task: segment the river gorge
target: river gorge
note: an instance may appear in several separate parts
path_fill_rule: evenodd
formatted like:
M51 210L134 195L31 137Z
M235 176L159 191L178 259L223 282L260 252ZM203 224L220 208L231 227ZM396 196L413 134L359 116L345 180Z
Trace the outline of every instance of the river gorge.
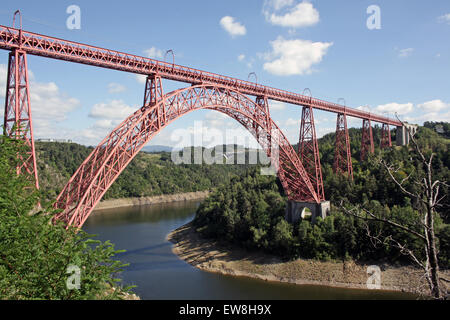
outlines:
M83 228L88 233L98 235L96 238L103 241L109 240L114 244L116 249L123 249L127 252L118 254L118 258L123 262L131 264L119 276L123 281L125 285L136 285L134 292L143 300L152 299L176 300L243 299L281 299L285 300L318 299L415 299L414 295L409 293L390 291L340 288L320 285L300 285L227 275L203 271L189 264L173 253L173 244L167 240L167 236L174 230L188 223L193 219L200 200L191 200L142 206L126 207L97 211L89 218Z

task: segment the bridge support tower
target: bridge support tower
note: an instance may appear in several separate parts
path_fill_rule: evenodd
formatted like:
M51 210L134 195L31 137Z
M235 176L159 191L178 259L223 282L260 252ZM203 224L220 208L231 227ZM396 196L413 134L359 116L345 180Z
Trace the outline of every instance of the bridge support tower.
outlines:
M364 119L363 122L362 133L361 154L361 161L363 161L367 159L369 153L374 153L374 146L372 128L370 119Z
M388 124L383 123L382 128L381 135L381 139L380 148L383 149L392 147L391 133Z
M299 157L303 165L316 192L319 201L325 201L321 167L319 151L314 122L313 109L311 105L303 106L298 149Z
M335 156L333 169L336 174L341 174L346 173L349 178L353 180L353 174L352 161L350 147L350 143L347 125L346 115L340 112L337 116L336 136L335 149Z
M29 80L27 66L27 56L26 52L19 49L15 49L9 54L4 116L4 135L14 139L23 141L28 148L27 152L23 157L21 156L17 169L17 173L25 176L30 179L37 189L39 189L38 175L37 171L36 158L31 112L30 101Z
M254 117L256 121L253 122L252 128L255 132L258 141L263 144L267 145L269 152L268 157L272 156L271 155L271 132L272 128L271 127L270 112L269 107L268 100L266 96L257 96L255 101L257 106L259 107L255 109ZM264 124L268 133L266 137L261 137L261 129L258 124L257 121Z

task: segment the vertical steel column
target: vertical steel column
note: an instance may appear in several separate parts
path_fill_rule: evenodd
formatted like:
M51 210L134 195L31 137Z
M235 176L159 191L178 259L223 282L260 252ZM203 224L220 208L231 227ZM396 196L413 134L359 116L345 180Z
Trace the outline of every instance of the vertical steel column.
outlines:
M346 115L342 113L338 113L337 117L336 134L335 155L334 164L333 168L335 173L337 174L348 173L349 178L353 180L353 172L349 137L347 125Z
M381 149L388 148L392 147L391 133L388 124L383 123L382 127L381 136L381 140L380 145Z
M32 122L28 73L27 68L27 57L26 52L17 49L9 53L7 83L5 101L4 124L4 135L14 139L23 141L29 148L24 156L20 158L19 166L17 168L17 174L26 174L38 190L39 187L34 140Z
M364 119L363 121L362 134L361 155L361 160L366 160L368 156L369 153L374 153L374 148L373 135L371 123L370 119Z
M320 202L325 200L324 194L323 183L319 152L315 128L314 122L313 109L310 105L303 107L298 148L299 157L315 189L315 190Z
M259 111L255 113L255 118L259 121L265 125L267 132L267 137L265 137L267 141L267 145L269 150L269 158L271 155L271 123L270 112L267 97L263 96L258 96L256 99L256 104L260 109ZM257 125L258 124L254 123L253 128L258 131ZM261 111L263 111L265 115L263 119L261 116ZM258 140L259 142L259 134L256 130L257 134Z
M163 94L162 80L159 75L154 74L148 76L146 80L145 91L144 95L143 108L153 107L157 102L163 99L164 93ZM166 118L165 109L162 107L156 110L155 116L158 120L158 128L161 128L162 125L166 123Z

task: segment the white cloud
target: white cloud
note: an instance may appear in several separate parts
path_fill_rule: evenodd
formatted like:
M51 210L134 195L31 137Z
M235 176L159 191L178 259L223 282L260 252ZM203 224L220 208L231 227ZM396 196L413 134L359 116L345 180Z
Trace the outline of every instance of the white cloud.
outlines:
M244 54L240 54L238 57L238 61L243 61L245 59L245 55Z
M385 112L390 113L396 113L400 115L408 114L409 113L413 111L413 104L411 103L402 104L396 103L390 103L388 104L380 105L375 108L375 111L381 112L381 113Z
M450 13L446 14L445 14L439 17L438 16L438 21L442 23L446 23L445 22L449 24L450 24Z
M292 126L299 127L300 125L300 121L301 120L297 119L290 118L286 120L285 125L286 126Z
M80 102L78 100L60 92L59 88L54 82L46 83L33 82L29 84L31 93L30 96L32 112L34 123L39 122L40 119L45 119L55 121L63 121L67 119L67 114L79 106Z
M7 66L3 64L0 64L0 97L5 97L6 86L7 82Z
M431 121L438 122L436 121L442 122L440 121L446 122L450 122L450 112L443 113L433 112L429 112L416 117L408 116L407 116L403 119L411 123L419 123L427 121Z
M44 83L33 81L34 77L29 70L30 88L30 96L32 115L35 126L44 120L50 120L60 122L67 119L67 114L77 108L80 103L77 99L70 97L66 94L61 92L58 86L54 82ZM2 64L0 67L0 97L5 97L7 72L7 66Z
M37 82L32 72L29 70L31 110L33 119L33 128L35 139L44 138L54 138L73 139L74 135L74 131L61 124L67 119L69 114L80 106L79 100L69 96L61 91L57 85L53 82L45 83ZM7 71L7 66L0 63L0 97L5 98ZM2 107L0 113L3 118L4 107Z
M294 3L294 0L266 0L265 3L266 6L270 6L274 8L274 10L279 10L285 7L290 6Z
M264 70L276 75L286 76L293 75L300 75L309 74L313 71L312 66L322 61L322 59L327 52L328 48L333 45L333 43L321 42L314 42L307 40L295 39L297 40L286 40L280 36L277 39L271 42L272 49L271 53L266 54L266 59L271 61L264 63Z
M139 83L144 84L146 83L147 76L138 74L139 75L135 75L136 79Z
M93 127L95 128L106 129L110 131L116 127L122 120L105 119L101 119L96 121Z
M95 104L89 114L89 116L93 118L104 119L108 119L123 120L137 109L129 106L121 100L113 100L106 103L101 103Z
M206 115L205 114L205 119L210 120L215 120L222 119L220 120L229 119L231 118L227 115L221 112L215 111L208 111Z
M103 139L126 118L137 109L131 107L121 100L112 100L105 103L99 103L94 105L89 114L89 117L97 119L94 124L87 128L78 131L75 136L75 140L88 145L96 145Z
M437 112L445 109L449 109L450 108L450 104L444 102L438 99L436 100L434 100L423 103L424 104L420 104L417 106L427 112Z
M246 34L246 30L245 26L238 22L235 22L234 18L229 16L225 16L220 20L220 24L224 30L226 30L232 37L245 35Z
M151 48L144 50L144 54L145 53L147 57L155 59L161 59L163 58L163 54L162 50L158 49L155 47L151 47Z
M126 91L126 87L120 84L116 83L109 83L108 86L108 92L112 94L116 93L120 93Z
M336 128L331 127L327 128L325 127L323 128L321 127L316 130L317 139L318 138L320 138L329 133L335 132Z
M269 102L269 110L272 111L280 111L285 110L286 106L286 104L282 102L272 100L272 101Z
M290 0L273 0L271 1L266 1L264 5L263 12L265 16L267 21L274 25L278 25L284 27L296 28L303 27L311 26L316 24L320 21L319 13L310 2L306 1L301 2L279 14L277 12L286 7L294 5L294 1ZM272 12L273 9L276 12Z
M405 48L407 49L403 49L399 50L399 54L397 55L401 58L404 58L409 56L413 53L414 49L415 48Z

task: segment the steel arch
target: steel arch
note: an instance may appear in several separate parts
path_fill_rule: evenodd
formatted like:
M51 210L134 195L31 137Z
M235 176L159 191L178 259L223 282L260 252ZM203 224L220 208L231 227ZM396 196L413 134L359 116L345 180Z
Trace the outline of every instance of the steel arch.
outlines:
M271 156L272 165L274 165L284 189L289 199L293 200L319 203L320 201L310 180L296 152L270 116L266 116L266 110L246 96L228 87L210 84L204 84L176 90L164 96L154 104L145 106L133 113L112 131L94 150L83 163L72 177L59 195L54 206L62 211L53 218L64 221L67 226L81 227L108 189L120 174L147 142L166 126L180 117L194 110L207 109L215 110L226 114L239 122L252 133L268 155ZM270 151L274 149L278 150L278 161Z

